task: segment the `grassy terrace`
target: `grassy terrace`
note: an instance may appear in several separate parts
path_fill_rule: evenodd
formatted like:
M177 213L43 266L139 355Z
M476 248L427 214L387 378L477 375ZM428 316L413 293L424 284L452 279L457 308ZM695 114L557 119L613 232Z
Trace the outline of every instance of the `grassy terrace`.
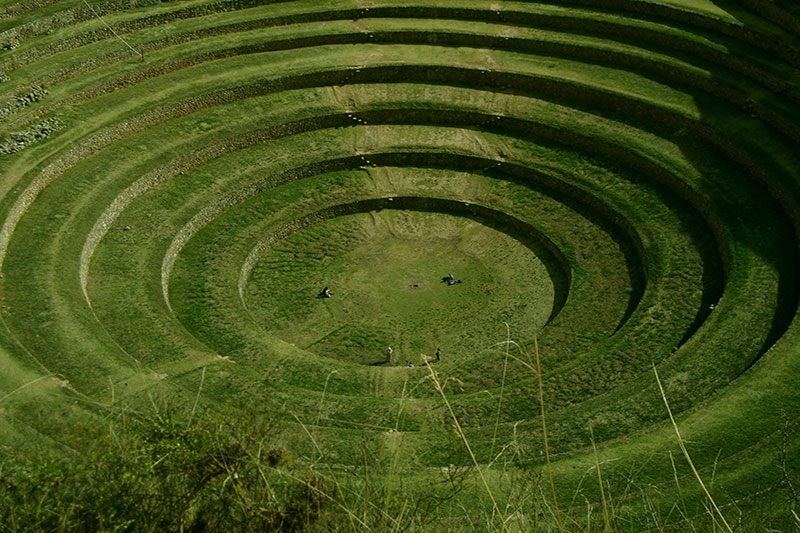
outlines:
M400 1L0 1L0 479L0 531L78 529L404 530L725 531L800 529L797 352L800 102L800 37L797 8L778 1L641 0L513 2ZM464 283L449 286L441 279L451 272ZM333 298L315 297L327 285Z

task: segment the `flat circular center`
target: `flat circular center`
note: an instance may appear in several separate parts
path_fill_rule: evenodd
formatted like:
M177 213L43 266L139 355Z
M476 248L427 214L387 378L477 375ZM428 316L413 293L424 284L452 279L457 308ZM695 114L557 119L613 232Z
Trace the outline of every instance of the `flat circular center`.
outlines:
M530 249L512 237L467 218L428 212L386 210L340 217L310 226L273 245L254 266L245 292L246 304L254 316L270 334L311 352L353 363L391 366L411 363L418 365L441 348L442 362L458 362L506 339L505 323L509 323L514 340L528 340L546 321L553 307L554 287L546 269ZM392 346L392 360L386 363L386 350ZM322 297L323 288L327 287L331 297Z

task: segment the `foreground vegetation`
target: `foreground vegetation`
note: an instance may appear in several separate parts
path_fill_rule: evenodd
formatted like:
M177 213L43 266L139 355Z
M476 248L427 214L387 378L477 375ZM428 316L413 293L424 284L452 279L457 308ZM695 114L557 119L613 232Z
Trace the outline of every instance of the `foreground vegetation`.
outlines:
M396 442L392 451L353 441L354 453L362 459L362 465L343 469L327 462L324 449L316 448L312 455L299 455L283 447L280 435L285 428L270 416L222 417L210 411L171 402L163 394L151 393L141 411L130 405L115 411L98 411L94 417L66 417L56 425L60 431L57 439L30 438L25 449L4 446L0 470L0 520L2 531L193 531L229 529L240 531L461 531L466 529L500 531L788 531L800 529L798 487L800 473L792 465L800 428L788 420L778 437L763 445L773 458L760 474L766 483L758 494L738 499L715 486L731 476L731 471L715 470L705 480L685 474L686 459L677 448L684 447L678 432L668 459L675 474L673 486L640 486L629 473L621 475L594 449L592 465L572 494L551 492L549 467L530 467L517 449L492 465L469 465L469 441L454 430L452 465L422 476L403 450L402 435L386 436ZM24 431L26 421L53 415L39 405L6 416L6 430ZM476 509L488 496L495 502L494 508ZM306 428L308 438L314 442L314 428ZM36 426L54 425L38 419Z

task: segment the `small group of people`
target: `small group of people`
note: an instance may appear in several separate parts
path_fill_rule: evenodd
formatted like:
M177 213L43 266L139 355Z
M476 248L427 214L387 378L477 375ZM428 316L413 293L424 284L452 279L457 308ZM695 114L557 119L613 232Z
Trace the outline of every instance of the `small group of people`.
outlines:
M442 281L447 283L448 286L463 283L460 279L456 280L451 272L449 275L442 278ZM333 295L326 285L317 296L317 298L331 298ZM385 357L385 362L387 363L391 362L392 358L393 350L391 346L386 348ZM441 350L438 346L435 355L435 359L437 362L441 360ZM406 367L414 367L413 362L406 360Z
M393 350L391 346L388 346L386 352L385 361L386 363L390 363L392 358ZM414 367L413 363L412 362L407 360L406 362L406 366L409 367Z
M447 283L448 287L456 284L461 284L462 280L458 279L458 280L455 279L452 273L451 273L444 277L443 276L442 281Z
M390 345L385 352L385 362L387 363L391 362L393 351L392 347ZM435 355L435 359L437 362L441 360L441 350L438 346ZM407 360L406 363L406 367L413 367L415 366L411 361Z
M449 273L448 275L442 278L442 282L446 282L448 286L450 286L463 283L461 279L455 279L453 274ZM332 293L326 285L322 290L317 296L317 298L332 298Z

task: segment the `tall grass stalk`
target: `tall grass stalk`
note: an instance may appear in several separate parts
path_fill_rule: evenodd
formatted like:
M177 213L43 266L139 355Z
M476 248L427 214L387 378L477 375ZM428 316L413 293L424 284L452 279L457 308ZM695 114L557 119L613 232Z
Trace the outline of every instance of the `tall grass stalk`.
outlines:
M538 391L541 415L543 434L543 443L544 447L547 471L554 504L556 518L560 531L564 533L564 526L562 521L557 499L549 452L549 448L547 434L546 419L543 386L540 357L538 345L538 338L534 334L534 351L535 355L536 371L538 382Z
M595 467L597 475L604 517L605 533L608 533L612 531L610 523L608 508L601 472L599 460L596 445L594 438L592 426L590 424L590 432L595 462Z
M356 521L368 530L370 530L369 526L361 520L349 509L340 502L336 502L332 497L325 495L330 499L336 503L340 507L345 510L350 520L353 531L359 531L355 524ZM296 414L292 413L292 415L302 428L311 441L314 447L320 455L320 460L324 459L324 452L304 423L298 418ZM326 463L332 479L336 487L338 494L343 495L343 492L340 484L330 465Z
M329 381L332 375L338 373L338 370L334 369L329 372L326 378L325 382L321 396L318 412L315 424L318 426L322 415L324 405L324 401Z
M492 491L488 484L483 472L479 465L471 447L455 414L450 403L447 399L437 375L431 365L427 365L432 379L446 406L453 420L459 436L464 443L474 465L477 470L484 487L492 502L494 509L502 525L504 531L509 532L508 527L499 508Z
M350 519L354 531L371 531L371 528L357 516L341 502L332 496L316 487L307 481L291 474L285 471L281 471L280 475L302 484L315 493L325 498L344 511ZM365 529L361 530L357 529L353 521L357 522Z
M262 457L264 438L260 438L258 448L256 454L254 463L261 479L265 486L269 495L271 501L277 503L278 499L272 486L262 466L263 464Z
M142 62L144 60L144 53L136 49L132 46L124 39L109 25L105 21L99 14L87 1L88 0L83 0L83 2L91 11L96 18L105 26L109 29L114 36L118 39L127 47L136 54L140 56Z
M538 392L541 415L543 434L543 441L547 470L555 512L554 512L560 532L564 533L564 527L556 494L549 451L549 447L547 434L546 417L541 366L541 360L538 345L538 337L534 334L534 343L535 363L529 363L519 358L512 355L506 349L506 356L511 358L519 362L531 370L537 376L538 384ZM509 347L512 343L524 355L530 360L529 354L517 343L508 339L504 344Z
M384 501L384 508L383 513L388 515L389 508L391 500L399 457L399 446L396 446L393 451L392 460L392 466L389 472L388 480L386 486L386 495ZM396 418L394 430L397 432L400 424L400 420L403 410L403 402L405 398L408 380L404 380L403 387L401 395L400 404Z
M734 533L712 497L695 466L689 454L681 435L678 427L671 410L656 368L655 362L652 363L654 373L659 389L661 396L663 400L673 427L677 436L679 445L691 469L716 513L719 517L726 530L730 533ZM713 512L711 514L713 519Z
M676 465L675 464L674 458L671 451L669 451L669 456L673 472L673 476L678 491L678 495L681 500L683 499L682 489L680 483Z
M191 425L191 422L195 414L201 393L204 382L207 366L204 366L202 370L201 378L197 393L191 412L189 419L187 423L187 426Z
M24 384L18 387L5 395L0 399L0 403L4 401L17 392L40 381L54 376L54 374L48 374L43 376L42 376Z
M504 392L504 387L506 379L509 356L510 340L510 327L508 323L505 323L507 331L507 338L505 344L505 356L500 391L500 396L498 401L495 425L490 453L493 457L499 425Z

